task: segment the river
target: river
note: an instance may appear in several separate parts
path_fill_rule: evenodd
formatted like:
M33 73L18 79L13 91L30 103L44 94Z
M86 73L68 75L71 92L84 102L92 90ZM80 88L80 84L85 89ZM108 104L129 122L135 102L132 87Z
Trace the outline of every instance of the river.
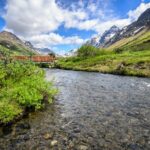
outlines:
M53 104L48 106L44 110L32 113L25 117L21 120L9 127L4 127L0 129L0 150L67 150L150 150L150 79L146 78L128 77L119 76L96 73L92 73L76 71L70 71L54 69L46 69L46 79L50 81L53 79L56 87L59 89L59 94L57 95Z

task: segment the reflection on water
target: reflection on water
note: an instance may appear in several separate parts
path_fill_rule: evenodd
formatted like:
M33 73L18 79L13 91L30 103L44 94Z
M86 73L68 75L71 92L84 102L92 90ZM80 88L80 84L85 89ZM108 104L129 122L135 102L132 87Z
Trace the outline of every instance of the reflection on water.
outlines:
M65 150L67 149L78 150L146 150L150 149L150 79L131 77L123 77L111 75L107 75L96 73L79 72L75 71L53 70L46 70L47 74L46 76L47 80L55 79L55 85L59 88L59 93L54 104L47 106L46 110L33 113L27 117L10 127L1 128L0 133L0 149L17 150L43 150L56 149Z

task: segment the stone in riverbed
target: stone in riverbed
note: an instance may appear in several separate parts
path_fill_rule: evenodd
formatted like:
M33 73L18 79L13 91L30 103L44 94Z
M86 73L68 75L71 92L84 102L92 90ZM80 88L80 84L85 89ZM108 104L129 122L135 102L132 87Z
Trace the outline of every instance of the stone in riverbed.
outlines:
M53 135L54 134L47 133L45 134L43 135L45 136L43 136L45 140L52 139Z
M80 145L79 148L79 150L88 150L88 147L84 145Z
M59 143L58 142L57 140L53 140L52 142L51 140L51 146L55 146Z

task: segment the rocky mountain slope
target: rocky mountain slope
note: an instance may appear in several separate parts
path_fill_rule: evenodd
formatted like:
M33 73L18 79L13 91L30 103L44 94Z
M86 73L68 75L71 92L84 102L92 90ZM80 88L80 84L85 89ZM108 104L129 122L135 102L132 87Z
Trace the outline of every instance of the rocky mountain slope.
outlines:
M9 49L11 54L14 55L27 55L42 54L53 54L54 56L54 52L51 50L47 48L35 48L30 41L25 41L25 42L23 41L14 34L10 32L6 31L2 31L0 34L0 44L1 48L3 47Z
M18 55L26 55L37 54L36 50L32 49L31 46L32 45L30 45L25 42L24 42L14 34L10 32L6 31L2 31L0 34L0 46L5 48L9 49L11 54Z
M134 22L128 26L125 27L116 34L111 40L106 43L105 47L107 47L111 45L120 40L131 37L135 36L141 32L145 30L149 30L150 28L150 8L148 9L143 13L141 15L138 19L138 20Z
M105 31L101 37L99 35L93 38L86 43L97 47L104 47L108 41L110 41L120 30L117 26L113 25L115 26L112 26L109 30Z
M47 48L37 48L38 50L37 51L41 54L47 55L48 54L55 55L55 54L51 49Z
M101 37L99 41L99 45L97 46L101 47L105 47L106 44L110 41L111 41L111 38L112 40L114 36L118 33L119 33L120 29L116 26L112 26L109 30L105 31L104 33Z
M130 38L130 40L136 38L142 34L148 32L149 32L150 28L150 8L143 13L141 15L138 19L138 20L127 26L120 30L118 27L114 26L112 27L104 33L101 37L96 37L97 40L99 38L99 40L97 41L93 40L96 39L94 38L87 42L87 43L97 47L109 47L119 41ZM94 41L96 42L93 42Z

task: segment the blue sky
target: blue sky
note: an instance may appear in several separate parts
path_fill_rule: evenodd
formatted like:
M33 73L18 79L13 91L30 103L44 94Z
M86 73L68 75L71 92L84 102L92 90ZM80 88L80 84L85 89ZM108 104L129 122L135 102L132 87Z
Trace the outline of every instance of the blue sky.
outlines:
M0 31L5 30L9 31L14 33L22 39L30 41L37 47L48 47L56 52L61 54L71 50L79 47L89 39L92 37L99 35L100 36L103 32L111 27L111 26L116 25L121 28L131 23L136 20L143 11L150 7L150 0L37 0L6 0L0 0Z

